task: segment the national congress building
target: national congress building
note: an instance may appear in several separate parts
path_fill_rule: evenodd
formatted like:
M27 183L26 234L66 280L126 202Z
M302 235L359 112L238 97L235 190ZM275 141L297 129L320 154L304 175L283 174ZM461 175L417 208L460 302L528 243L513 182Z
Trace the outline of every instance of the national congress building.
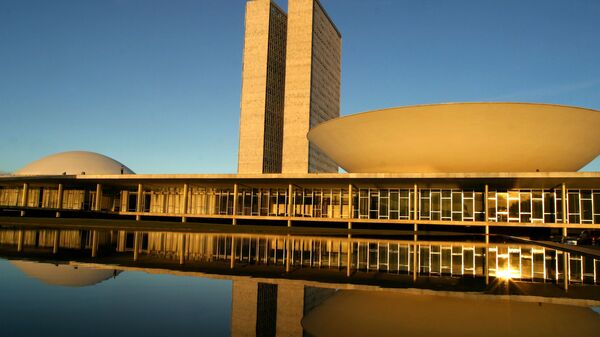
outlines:
M78 216L162 219L238 224L279 224L291 226L310 222L325 226L337 223L347 226L397 225L417 230L424 228L486 228L538 228L562 231L600 228L600 172L577 172L600 153L600 111L568 106L528 103L454 103L391 108L340 117L340 81L341 35L318 0L289 0L288 13L269 0L247 1L243 60L238 174L166 174L156 175L136 174L120 162L98 154L86 152L69 152L52 155L32 163L10 175L0 177L0 207L4 214ZM338 165L347 172L338 174Z

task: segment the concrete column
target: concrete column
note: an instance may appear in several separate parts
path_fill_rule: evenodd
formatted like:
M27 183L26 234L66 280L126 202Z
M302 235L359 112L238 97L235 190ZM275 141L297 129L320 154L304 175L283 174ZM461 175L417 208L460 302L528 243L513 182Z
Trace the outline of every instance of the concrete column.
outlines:
M136 203L136 212L141 213L142 211L143 192L143 188L142 184L138 184L137 198ZM139 214L136 215L136 220L138 220L138 222L141 218L141 215Z
M353 253L351 236L352 235L348 234L347 247L347 277L350 277L351 273L352 253Z
M415 223L414 225L413 232L413 237L414 241L417 241L418 239L418 224Z
M97 184L96 187L96 194L95 201L94 210L98 212L101 211L102 201L102 186L101 184Z
M488 285L489 285L489 242L486 242L485 248L484 261L485 280L485 284Z
M564 286L564 290L567 291L568 291L569 281L569 263L568 254L567 252L563 252L563 266Z
M181 212L183 216L182 217L182 222L186 222L187 220L185 216L187 214L188 194L188 184L186 183L184 183L183 188L183 193L181 203Z
M22 252L23 251L24 241L24 237L25 235L24 230L19 230L18 235L18 241L17 250L18 252Z
M232 216L233 217L232 222L233 225L237 225L237 219L238 199L238 185L236 182L234 185L234 190L233 195L234 193Z
M63 185L61 182L58 186L58 200L57 207L58 211L56 212L56 216L57 218L61 216L60 210L63 208L63 200L64 190Z
M568 232L567 226L566 226L568 218L567 201L567 197L566 184L562 183L561 189L562 195L562 223L564 224L563 229L563 236L567 236Z
M235 242L235 238L236 237L232 236L231 246L230 263L230 269L233 269L235 265L235 253L236 251L235 246L236 248Z
M416 241L413 245L413 281L416 281L417 279L418 268L417 264L418 260L418 247Z
M290 227L292 226L292 221L291 219L294 214L293 205L293 197L294 199L293 192L293 186L294 185L290 184L288 186L288 217L287 226Z
M185 234L183 233L181 233L179 239L179 261L180 265L183 265L184 264L185 252L185 243L186 245Z
M485 230L485 235L486 243L489 243L489 213L488 209L489 205L488 197L489 191L489 187L486 183L484 191L484 210Z
M91 255L93 259L94 258L97 256L98 244L98 235L96 230L95 229L92 233L92 248L91 246L92 251Z
M489 194L489 187L486 183L484 190L484 209L485 231L485 241L486 245L485 246L484 262L485 280L485 284L488 285L489 283L489 263L488 259L489 253L489 233L490 235L489 228L489 202L488 198Z
M419 209L418 205L419 203L418 192L418 188L417 184L414 184L414 188L413 189L414 193L413 198L413 206L414 214L413 218L414 220L418 220L419 218Z
M134 261L138 261L140 243L139 240L139 236L140 238L139 232L135 232L134 235Z
M290 267L291 251L291 237L288 233L286 240L286 273L290 271Z
M55 230L54 232L53 249L53 254L57 254L59 248L60 236L60 232L59 230Z
M23 186L23 193L21 197L21 206L23 207L27 207L28 201L28 193L29 185L28 183L24 183ZM21 216L25 216L25 210L22 210L21 212Z
M353 217L353 185L351 184L349 184L348 189L348 195L349 201L348 205L349 211L349 216L348 214L349 219L352 219ZM352 220L348 221L348 229L352 229Z
M414 184L414 197L413 195L414 203L414 220L419 220L420 217L419 212L419 203L418 188L417 184ZM414 225L414 241L417 241L418 237L418 225L416 222Z

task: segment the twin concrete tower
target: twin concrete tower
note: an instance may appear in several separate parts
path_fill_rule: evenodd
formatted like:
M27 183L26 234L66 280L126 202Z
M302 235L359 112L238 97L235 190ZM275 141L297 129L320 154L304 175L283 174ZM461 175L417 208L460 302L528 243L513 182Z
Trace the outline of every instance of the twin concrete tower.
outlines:
M308 141L306 136L310 128L330 119L339 117L340 106L341 52L341 35L318 0L288 0L288 14L270 0L248 0L246 6L241 98L240 135L238 159L238 173L258 174L263 173L303 173L338 172L338 166L322 152Z

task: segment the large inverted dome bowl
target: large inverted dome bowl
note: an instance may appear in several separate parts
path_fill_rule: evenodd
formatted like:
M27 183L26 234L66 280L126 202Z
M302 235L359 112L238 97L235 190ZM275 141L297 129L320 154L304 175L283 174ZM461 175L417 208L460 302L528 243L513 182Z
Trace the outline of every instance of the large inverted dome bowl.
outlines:
M542 171L565 172L577 171L600 154L600 111L566 106L525 103L452 103L392 108L362 113L335 119L318 125L307 134L309 139L348 172L363 173L410 173L457 172L527 172Z
M84 151L71 151L54 154L40 159L29 164L14 173L17 175L60 175L65 174L69 175L90 174L95 174L99 175L108 174L133 174L134 172L121 163L109 157L97 153Z

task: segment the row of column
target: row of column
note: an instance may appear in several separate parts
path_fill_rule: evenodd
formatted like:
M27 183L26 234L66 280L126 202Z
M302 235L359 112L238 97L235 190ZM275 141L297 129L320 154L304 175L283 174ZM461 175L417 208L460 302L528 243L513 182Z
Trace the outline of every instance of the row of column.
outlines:
M489 205L488 198L489 189L486 183L484 193L485 235L486 233L486 239L489 234L489 224L488 209ZM567 224L567 210L566 185L563 183L561 187L562 219L563 224ZM418 186L416 183L413 188L413 220L419 220L419 210ZM353 192L354 186L350 183L348 186L349 214L348 229L352 229L353 209ZM186 222L188 191L189 186L186 182L183 186L183 197L181 209L182 217L182 222ZM237 224L238 194L239 188L236 182L233 187L234 192L232 222L233 226ZM102 184L96 184L96 195L92 211L100 211L102 203ZM292 223L292 216L290 214L293 207L293 184L288 184L288 226L290 227ZM142 213L143 189L143 185L138 183L136 207L136 213ZM63 195L64 188L62 182L58 186L58 199L56 217L60 217L60 211L63 205ZM25 206L28 204L29 184L24 182L23 187L23 193L21 197L21 205ZM567 236L567 226L563 226L563 236ZM414 223L414 231L418 232L418 224ZM141 214L136 214L136 220L140 220ZM21 216L25 216L25 210L21 210Z
M348 246L347 257L347 268L346 273L349 278L351 275L351 261L353 253L353 244L352 235L348 233L347 248ZM141 245L142 233L136 231L134 235L133 260L138 261ZM569 258L567 252L563 252L563 270L564 280L563 285L566 292L568 289ZM184 264L185 260L186 242L184 233L180 233L179 238L179 263ZM97 257L99 242L98 232L93 229L91 241L91 258ZM285 264L286 272L290 272L291 246L293 242L289 233L286 242L286 259ZM412 277L415 282L418 276L417 263L417 249L418 245L416 241L412 246L413 252L413 264ZM486 234L486 257L484 260L485 279L486 285L490 283L488 260L487 255L489 251L489 242ZM236 248L236 238L232 236L230 259L230 267L232 270L235 266ZM24 230L20 230L18 233L17 252L23 252L25 235ZM55 229L53 241L53 254L58 253L60 238L60 231Z

